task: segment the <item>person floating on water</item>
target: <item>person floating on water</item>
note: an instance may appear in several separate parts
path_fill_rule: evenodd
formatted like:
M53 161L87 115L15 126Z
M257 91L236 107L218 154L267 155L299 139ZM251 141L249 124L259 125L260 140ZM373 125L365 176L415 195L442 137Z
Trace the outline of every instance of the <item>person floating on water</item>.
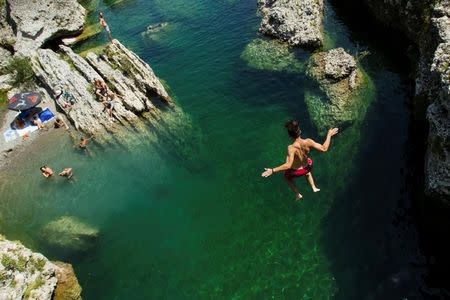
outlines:
M293 120L286 122L285 126L289 135L293 140L292 144L288 146L287 153L286 162L278 167L272 168L265 168L265 170L262 174L262 177L268 177L275 173L284 171L284 175L287 182L292 191L296 194L296 199L299 200L303 197L298 191L293 181L293 178L304 176L314 192L318 192L321 190L315 185L311 171L312 171L312 159L308 155L311 150L315 149L320 152L326 152L330 146L331 138L338 133L338 128L333 128L328 131L327 136L323 144L320 144L311 139L304 139L300 138L301 132L298 121Z
M112 42L113 39L112 36L111 32L108 25L105 20L102 12L99 12L99 20L101 25L105 30L107 32L109 41Z
M83 137L80 139L79 148L85 150L83 149L87 149L87 145L89 141L89 140L94 138L94 135L90 135L92 136L88 138Z
M66 168L62 170L59 174L59 176L65 177L69 180L71 179L73 175L72 168Z
M44 165L40 167L40 170L43 176L47 178L51 177L53 174L54 173L52 169L46 165Z

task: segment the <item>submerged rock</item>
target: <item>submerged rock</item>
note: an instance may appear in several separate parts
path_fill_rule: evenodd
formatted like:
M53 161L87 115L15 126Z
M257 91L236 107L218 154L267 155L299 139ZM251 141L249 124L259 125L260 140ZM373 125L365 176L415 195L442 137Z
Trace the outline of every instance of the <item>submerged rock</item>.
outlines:
M162 22L160 23L152 24L148 26L147 25L146 33L154 33L159 31L167 27L170 24L167 22Z
M65 36L81 32L83 27L84 21L86 15L85 10L76 0L43 0L39 1L19 0L6 0L9 10L9 15L16 33L16 42L14 46L15 51L24 55L29 56L46 42Z
M98 236L98 229L91 226L74 217L68 216L63 216L45 225L41 230L41 238L51 245L74 250L86 250L93 245Z
M0 236L0 299L18 299L55 300L81 300L81 290L71 265L63 263L54 263L50 261L40 253L36 253L17 242L9 241ZM77 295L79 297L71 297Z
M364 81L364 77L361 71L357 68L355 59L341 48L317 53L312 55L308 68L308 74L315 79L316 79L324 96L308 93L305 94L305 99L311 118L321 133L330 127L338 126L344 123L352 122L359 118L361 112L359 108L363 105L357 95L357 89L361 86Z
M314 48L322 46L323 40L323 13L324 7L323 0L258 0L258 4L259 10L262 16L262 20L259 31L264 34L275 37L294 46L300 46Z
M276 40L255 39L249 44L245 48L240 57L247 63L249 67L260 70L277 71L296 72L300 73L304 67L297 59L294 54L290 51L289 46Z

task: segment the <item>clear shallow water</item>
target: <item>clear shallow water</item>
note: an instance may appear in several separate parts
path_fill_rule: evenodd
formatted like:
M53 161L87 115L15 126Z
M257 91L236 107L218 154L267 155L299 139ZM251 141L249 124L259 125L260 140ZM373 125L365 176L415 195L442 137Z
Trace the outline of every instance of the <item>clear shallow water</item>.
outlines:
M168 134L156 128L149 128L155 135L142 135L140 143L133 142L130 146L91 147L91 156L80 154L67 136L61 136L59 145L42 146L21 164L25 167L1 175L1 232L55 259L63 259L73 264L84 290L84 299L268 299L393 299L415 295L418 288L416 277L419 272L409 266L417 244L403 215L406 196L404 177L408 114L406 93L408 87L401 62L393 62L385 44L370 41L346 28L329 7L326 20L327 47L342 46L351 51L363 46L373 53L361 63L375 86L362 92L361 99L369 105L365 117L335 139L328 154L313 156L315 163L314 177L322 192L312 194L303 180L297 182L306 200L297 204L280 175L265 181L260 176L263 167L281 164L288 139L283 128L284 121L293 117L301 119L304 135L321 140L310 119L304 101L305 91L318 92L316 84L304 75L252 70L239 58L246 45L255 37L259 21L254 0L236 1L136 0L113 6L101 4L114 35L148 62L169 87L186 117L176 121L183 127ZM100 236L94 247L84 254L51 248L39 239L38 228L61 215L75 216L99 229ZM70 183L54 178L50 181L42 179L37 169L44 161L56 169L71 165L75 170L76 182ZM156 38L146 39L141 36L147 25L167 20L173 26ZM26 178L19 187L13 178ZM91 45L107 38L100 36ZM306 54L299 50L299 60Z

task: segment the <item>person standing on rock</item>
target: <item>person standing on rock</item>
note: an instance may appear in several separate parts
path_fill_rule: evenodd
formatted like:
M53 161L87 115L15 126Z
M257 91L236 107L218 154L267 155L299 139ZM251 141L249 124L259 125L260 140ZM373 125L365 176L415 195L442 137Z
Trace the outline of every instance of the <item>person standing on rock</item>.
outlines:
M329 130L326 139L323 144L320 144L311 139L302 139L300 136L301 132L298 121L292 120L286 123L285 126L289 135L293 140L292 144L288 146L287 151L286 163L274 168L265 168L265 170L262 174L262 177L268 177L275 173L284 171L284 175L287 182L292 191L296 194L296 200L300 200L303 196L298 191L293 181L293 178L304 176L315 193L321 191L315 185L311 171L312 171L312 159L308 155L311 150L315 149L320 152L326 152L330 146L331 138L338 133L338 128L333 128Z
M112 37L111 32L107 23L105 20L102 12L99 12L99 20L101 25L105 30L107 32L109 41L112 42L113 38Z

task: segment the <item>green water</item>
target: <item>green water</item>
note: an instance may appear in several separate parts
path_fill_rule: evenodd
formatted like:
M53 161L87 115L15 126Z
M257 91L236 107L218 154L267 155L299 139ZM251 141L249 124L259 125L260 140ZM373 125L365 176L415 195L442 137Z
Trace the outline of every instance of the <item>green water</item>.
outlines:
M175 116L168 113L169 131L149 125L149 134L137 137L126 146L112 145L108 146L90 145L90 155L81 154L63 132L57 142L34 149L21 167L1 174L1 232L50 257L72 263L82 286L84 299L394 299L419 295L418 271L409 266L417 248L414 231L405 220L407 196L404 174L406 159L408 120L407 93L409 86L403 65L381 40L377 42L346 27L329 5L326 12L327 47L343 46L354 54L360 46L373 54L361 62L373 85L362 91L360 96L367 110L354 125L335 138L328 153L313 155L315 163L314 175L321 192L313 195L302 178L297 183L305 199L298 204L280 175L266 180L259 176L264 167L283 163L286 144L290 142L283 128L283 122L292 117L300 119L305 136L321 140L311 120L304 101L305 93L319 92L316 84L302 72L275 72L253 69L241 58L242 52L256 36L259 21L255 0L230 1L198 0L128 0L116 5L101 4L114 36L151 64L156 73L166 82L183 113ZM99 229L100 235L92 248L83 253L48 246L39 236L39 228L62 215L74 216ZM37 169L44 161L56 169L73 166L76 181L69 183L57 178L44 180ZM147 39L141 35L147 26L159 22L170 22L170 27L156 36ZM107 38L101 35L78 50L95 45ZM294 55L303 64L309 54L297 50Z

